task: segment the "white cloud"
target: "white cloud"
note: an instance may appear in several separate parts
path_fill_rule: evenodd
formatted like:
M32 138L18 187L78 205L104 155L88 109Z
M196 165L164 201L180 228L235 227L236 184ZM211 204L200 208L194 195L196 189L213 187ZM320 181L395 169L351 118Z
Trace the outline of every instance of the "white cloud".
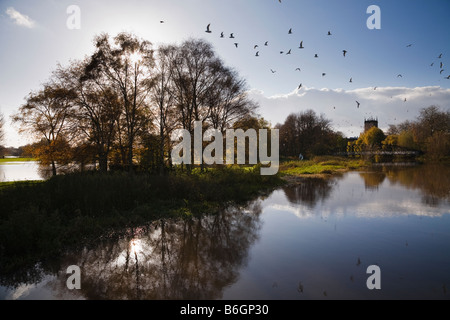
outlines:
M260 105L260 114L274 125L284 122L287 116L292 113L296 113L310 109L314 110L317 114L324 114L326 118L331 120L334 129L343 132L345 136L358 136L362 132L365 118L376 117L379 121L379 127L383 130L387 130L390 124L397 124L407 120L414 121L417 117L421 109L435 104L446 111L450 106L450 89L445 89L437 86L411 88L403 87L373 87L350 90L336 89L321 89L304 87L286 94L267 97L261 90L251 90L248 95ZM360 102L361 107L357 108L356 100Z
M13 20L15 24L29 28L34 28L35 26L35 22L29 17L19 12L12 7L8 7L6 11L6 14Z

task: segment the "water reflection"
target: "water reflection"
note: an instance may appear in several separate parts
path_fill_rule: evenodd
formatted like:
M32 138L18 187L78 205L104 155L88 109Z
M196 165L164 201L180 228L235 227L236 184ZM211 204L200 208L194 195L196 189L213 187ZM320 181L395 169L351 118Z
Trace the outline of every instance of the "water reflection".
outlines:
M323 201L327 199L336 184L338 179L342 178L342 176L333 176L328 179L316 178L307 178L303 179L301 183L293 186L287 186L282 188L286 197L291 203L296 204L303 204L309 207L314 208L318 201Z
M257 239L261 224L259 217L261 211L260 202L256 201L247 207L230 208L217 215L178 221L174 220L160 220L148 226L132 230L129 235L118 240L106 239L89 248L85 248L80 252L69 254L60 260L58 276L47 284L59 297L69 293L66 284L67 276L64 269L71 264L80 266L82 274L81 290L71 293L85 299L220 299L224 288L234 283L238 279L239 271L247 262L249 249Z
M130 231L120 238L106 238L79 251L67 253L62 257L42 264L36 269L27 271L14 278L2 278L0 290L0 298L8 299L28 297L58 299L194 299L403 299L448 298L446 290L450 281L450 236L449 169L445 167L422 166L409 168L383 166L362 172L352 172L326 179L307 179L295 186L284 187L243 207L231 207L218 214L184 220L160 220ZM379 265L382 271L382 291L369 291L366 286L367 275L366 270L369 265ZM69 291L66 287L68 265L78 265L82 269L81 290Z

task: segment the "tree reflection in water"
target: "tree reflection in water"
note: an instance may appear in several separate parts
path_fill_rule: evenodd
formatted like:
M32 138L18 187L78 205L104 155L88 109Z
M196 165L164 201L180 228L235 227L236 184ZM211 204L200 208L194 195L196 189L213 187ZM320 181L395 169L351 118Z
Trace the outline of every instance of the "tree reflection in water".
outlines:
M313 177L304 179L298 184L294 186L287 186L282 188L285 194L288 201L294 204L301 204L306 205L311 208L314 208L318 201L324 201L330 196L331 192L336 184L338 179L343 177L340 175L336 175L329 178L317 178Z
M245 207L233 207L225 209L219 214L181 220L160 220L148 226L132 230L131 234L118 240L103 240L94 247L85 249L79 253L69 254L61 260L61 270L55 280L51 282L52 290L62 295L67 292L65 268L70 265L78 265L81 269L81 290L76 290L80 298L91 299L210 299L220 299L224 288L233 284L238 278L240 269L246 265L249 248L257 239L262 224L259 217L262 212L259 199Z

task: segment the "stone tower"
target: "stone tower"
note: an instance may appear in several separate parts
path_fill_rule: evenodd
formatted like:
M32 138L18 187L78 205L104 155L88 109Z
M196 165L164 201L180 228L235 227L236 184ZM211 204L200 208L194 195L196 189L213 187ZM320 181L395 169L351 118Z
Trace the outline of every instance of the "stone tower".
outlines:
M367 132L370 128L375 127L379 128L378 127L378 119L373 118L369 118L364 120L364 132Z

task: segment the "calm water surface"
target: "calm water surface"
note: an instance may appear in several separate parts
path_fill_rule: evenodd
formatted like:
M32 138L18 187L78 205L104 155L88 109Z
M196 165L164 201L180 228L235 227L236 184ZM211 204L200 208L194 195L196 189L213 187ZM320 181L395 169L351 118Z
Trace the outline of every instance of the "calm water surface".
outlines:
M285 300L308 299L450 299L450 167L436 166L415 167L380 167L364 172L352 172L328 179L308 179L295 186L281 188L242 207L231 207L220 214L187 221L163 220L129 231L128 235L115 240L105 239L78 252L71 252L61 258L28 272L23 278L3 279L0 289L0 299L281 299ZM68 290L66 286L68 265L78 265L81 269L81 290ZM369 265L378 265L381 271L381 290L368 290L366 283L368 278L367 269Z
M43 180L45 176L43 169L39 167L39 163L35 161L28 161L24 162L18 161L12 161L10 162L6 162L0 163L0 182L14 181L35 180Z

